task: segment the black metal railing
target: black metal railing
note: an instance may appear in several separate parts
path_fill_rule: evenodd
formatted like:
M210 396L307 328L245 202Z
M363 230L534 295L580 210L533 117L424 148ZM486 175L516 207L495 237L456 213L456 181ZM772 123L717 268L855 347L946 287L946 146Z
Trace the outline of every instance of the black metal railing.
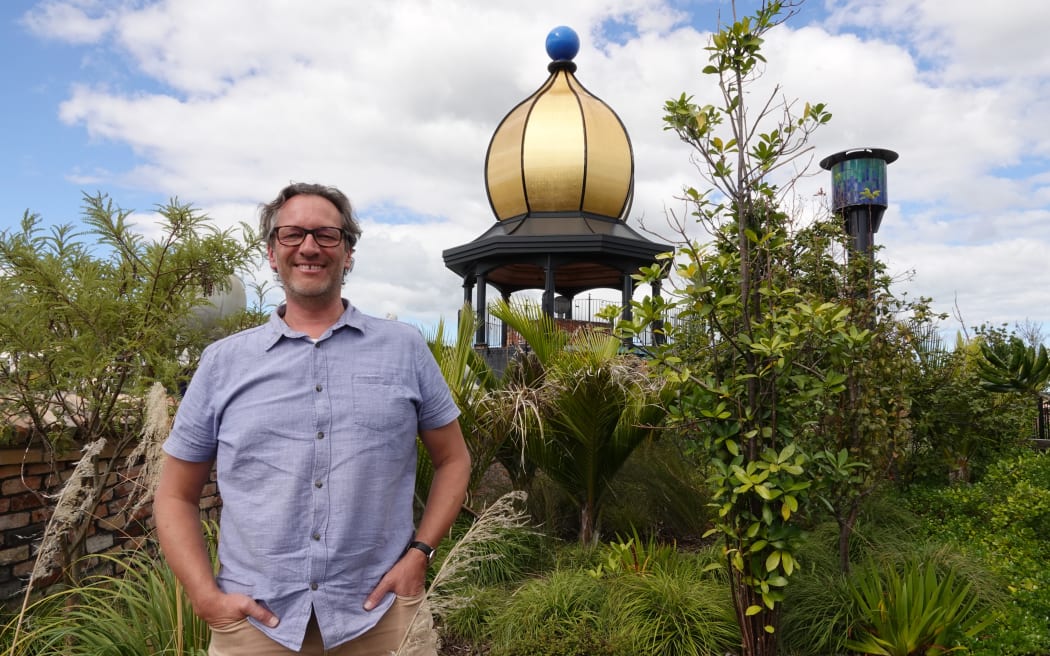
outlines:
M611 328L611 323L598 317L610 306L620 308L620 303L604 299L587 297L574 299L570 307L560 305L556 306L555 318ZM504 330L502 321L494 317L490 313L486 313L486 327L487 345L491 348L501 348L507 346L504 342ZM650 346L656 343L656 337L651 327L635 337L634 344L641 346ZM668 321L672 324L676 323L676 318L672 316Z

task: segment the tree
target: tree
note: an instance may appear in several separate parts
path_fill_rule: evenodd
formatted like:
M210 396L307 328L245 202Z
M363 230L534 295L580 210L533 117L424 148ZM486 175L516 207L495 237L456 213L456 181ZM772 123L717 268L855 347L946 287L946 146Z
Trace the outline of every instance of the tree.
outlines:
M74 583L78 577L74 564L105 486L141 433L146 390L157 380L173 391L185 380L207 337L188 319L209 293L224 286L234 272L245 267L257 256L257 242L248 227L243 240L210 225L204 215L174 200L159 209L160 235L152 241L131 229L130 212L115 206L105 195L84 196L83 222L88 228L81 233L71 224L44 229L38 216L26 212L19 229L0 232L0 297L5 305L0 317L0 370L0 408L9 424L16 417L28 422L27 440L41 444L57 457L83 443L88 459L105 447L114 457L86 463L87 483L77 491L79 512L66 518L55 563L39 563L33 576L55 564Z
M850 367L871 338L871 331L851 320L851 304L819 290L818 278L800 287L789 217L779 209L781 191L771 176L807 153L810 133L831 119L823 104L797 106L781 99L779 88L752 106L746 96L761 72L763 35L785 20L797 4L765 1L753 17L737 18L713 35L706 74L716 78L720 105L698 105L686 94L665 103L665 126L692 148L700 174L710 186L708 191L684 190L696 219L712 236L709 245L690 240L681 221L675 218L682 240L675 260L644 269L639 278L650 283L663 275L665 266L673 266L678 288L664 298L648 298L635 306L635 321L623 327L632 332L674 310L685 328L668 327L670 345L656 352L668 378L678 385L671 415L708 459L718 518L713 532L722 534L744 656L769 656L776 653L779 602L796 566L795 542L800 532L797 511L811 506L816 427L832 413L848 387ZM687 352L675 351L680 340L691 345Z
M928 301L911 302L895 298L890 291L891 280L885 273L885 266L874 257L857 257L849 252L852 246L840 216L830 215L819 219L794 233L788 267L794 285L817 298L833 299L850 308L850 324L870 334L851 360L841 363L847 378L845 392L830 399L831 409L816 419L806 445L812 456L810 476L813 483L811 494L823 506L839 526L839 569L844 574L850 571L850 543L864 500L883 484L896 463L898 450L909 438L911 426L905 371L912 370L914 335L909 324L900 317L928 315Z
M605 332L582 330L571 335L558 327L534 305L519 307L499 304L491 312L524 338L535 358L530 375L510 379L504 391L511 405L527 408L525 415L531 412L537 421L529 425L532 432L514 431L518 447L529 465L539 468L572 499L579 513L579 539L582 544L591 544L598 539L598 527L604 501L614 478L637 447L653 435L665 414L661 404L662 382L649 375L645 362L633 355L620 353L621 340ZM527 389L513 390L518 383L523 383Z

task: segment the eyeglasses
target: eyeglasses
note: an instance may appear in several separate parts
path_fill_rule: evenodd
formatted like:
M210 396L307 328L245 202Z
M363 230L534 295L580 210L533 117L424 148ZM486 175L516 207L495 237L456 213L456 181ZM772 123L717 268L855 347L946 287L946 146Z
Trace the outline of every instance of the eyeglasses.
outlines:
M344 230L334 227L324 227L309 229L297 226L278 226L273 229L271 233L279 243L285 246L298 246L303 243L307 235L312 235L317 245L326 248L336 247L347 238L347 234Z

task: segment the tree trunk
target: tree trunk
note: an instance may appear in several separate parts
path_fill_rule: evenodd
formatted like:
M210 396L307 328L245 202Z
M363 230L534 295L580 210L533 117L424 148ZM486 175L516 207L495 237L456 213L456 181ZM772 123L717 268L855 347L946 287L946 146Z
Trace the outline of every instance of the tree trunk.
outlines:
M844 575L850 572L850 558L849 556L851 536L860 512L860 503L861 499L858 497L853 500L847 516L838 518L839 532L838 545L840 570Z
M580 526L579 539L581 545L592 545L596 539L595 530L594 505L592 500L586 500L581 504L580 519Z
M743 580L744 574L738 571L730 565L731 581L736 618L741 632L741 656L777 656L777 633L767 631L765 627L777 627L779 610L771 610L764 605L760 594ZM753 606L759 606L762 610L752 615L747 615L747 609Z

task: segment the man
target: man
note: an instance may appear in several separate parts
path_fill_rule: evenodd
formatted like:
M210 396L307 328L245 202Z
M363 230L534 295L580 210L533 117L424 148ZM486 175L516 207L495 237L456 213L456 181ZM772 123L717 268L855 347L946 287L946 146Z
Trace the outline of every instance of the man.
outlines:
M396 652L423 598L425 573L435 546L449 529L465 496L470 462L449 391L420 333L407 325L363 315L341 297L341 285L353 264L354 247L361 232L347 198L334 187L293 183L261 210L260 221L270 265L282 283L287 298L266 324L228 337L207 347L181 403L165 450L167 455L154 503L160 546L199 616L213 628L210 656L262 656L293 653L367 656ZM199 501L214 461L222 499L218 573L214 575L200 528ZM412 529L417 434L433 460L434 478L417 530ZM407 654L435 654L433 646Z

